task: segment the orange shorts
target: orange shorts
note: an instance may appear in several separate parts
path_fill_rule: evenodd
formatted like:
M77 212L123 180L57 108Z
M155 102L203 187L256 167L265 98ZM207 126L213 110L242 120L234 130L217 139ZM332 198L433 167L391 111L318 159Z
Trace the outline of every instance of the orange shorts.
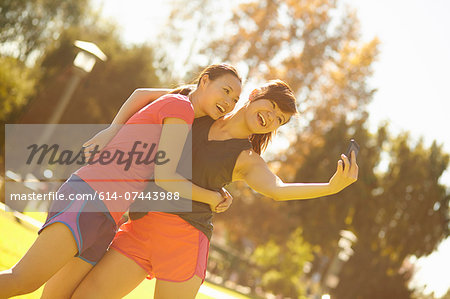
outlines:
M177 215L159 212L150 212L145 216L137 220L131 220L121 226L110 247L118 251L134 261L149 274L148 279L155 278L168 281L180 282L188 280L196 275L204 281L209 249L209 241L205 234L200 231L184 220Z

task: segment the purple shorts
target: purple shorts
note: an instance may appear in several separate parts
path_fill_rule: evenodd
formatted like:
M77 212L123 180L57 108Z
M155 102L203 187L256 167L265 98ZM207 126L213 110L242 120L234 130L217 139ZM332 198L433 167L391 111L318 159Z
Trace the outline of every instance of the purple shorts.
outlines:
M77 244L78 252L76 256L89 263L94 265L102 258L115 235L116 231L116 225L110 214L107 211L103 203L98 200L61 200L52 202L46 221L38 233L40 233L49 225L57 222L62 223L70 229ZM89 185L76 175L73 175L59 188L58 193L63 193L65 198L69 198L69 195L80 194L91 194L95 197L96 193Z

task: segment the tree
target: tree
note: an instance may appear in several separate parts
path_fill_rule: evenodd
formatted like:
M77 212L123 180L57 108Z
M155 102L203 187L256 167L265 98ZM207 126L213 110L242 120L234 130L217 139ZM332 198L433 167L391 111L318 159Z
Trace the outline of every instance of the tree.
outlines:
M81 21L84 10L89 10L88 0L74 1L66 1L44 0L35 1L25 0L18 1L4 0L0 2L0 109L0 119L1 123L14 122L32 97L35 96L35 85L41 73L34 63L44 52L47 47L56 39L64 28ZM4 139L4 129L0 135L0 169L3 169Z
M411 254L422 255L431 252L442 239L448 235L448 195L438 181L448 164L448 157L436 143L428 149L421 143L412 146L409 136L389 137L387 126L382 126L375 135L367 131L367 106L376 90L367 85L367 79L372 73L372 64L377 57L378 39L365 43L360 40L357 20L351 11L336 18L337 1L273 1L244 2L233 14L234 34L216 41L202 51L210 58L219 56L234 63L245 62L249 67L249 77L261 79L280 78L287 81L297 93L302 111L302 125L285 132L298 134L296 139L285 152L277 154L271 165L285 181L327 181L331 175L340 153L345 152L346 140L353 136L361 145L362 150L358 159L361 171L359 180L355 185L333 197L299 202L273 203L239 185L232 191L237 199L227 216L221 217L231 231L229 240L239 247L244 236L259 245L270 239L281 243L286 242L290 231L302 226L304 240L314 246L316 258L311 273L327 273L322 266L324 260L330 261L338 250L339 230L348 229L357 234L358 240L354 247L354 255L342 270L338 287L332 293L339 298L408 298L411 294L406 285L411 273L400 271L404 260ZM388 172L380 172L379 168L387 154L391 157ZM418 225L429 217L429 225ZM359 282L360 288L355 288L355 281Z
M378 42L377 38L365 43L359 40L359 25L353 12L347 10L338 14L332 14L337 11L337 1L276 1L267 0L245 2L235 9L230 23L234 24L233 34L214 41L201 52L211 59L218 57L235 64L242 63L248 65L248 78L252 81L277 78L284 80L289 83L298 96L302 113L301 125L286 131L285 135L298 134L294 141L286 152L277 155L271 166L287 181L323 181L329 179L340 151L345 151L343 142L348 136L346 131L349 121L363 123L367 118L366 106L370 101L374 91L367 84L367 79L372 73L371 64L376 59ZM242 201L236 201L227 217L237 221L227 221L231 234L231 240L237 241L235 246L239 246L239 240L245 236L250 238L257 244L265 243L269 238L284 243L290 232L303 224L295 220L300 216L295 214L303 203L276 203L266 200L260 195L256 195L245 187L239 187L232 191ZM327 199L314 200L314 204L320 204L329 215L311 216L309 220L315 217L315 222L306 224L313 226L315 231L304 231L305 241L321 245L318 255L334 254L336 244L340 229L345 228L345 218L348 212L348 206L342 205L328 209ZM337 224L333 227L321 222L322 217L328 217ZM322 167L320 171L311 172L309 168L320 161ZM337 122L341 122L340 134L330 133ZM307 176L298 175L302 167L308 168ZM321 238L324 233L325 243L314 242L314 238ZM369 163L375 164L377 158L372 158ZM334 137L332 144L325 139ZM247 217L242 218L242 211L246 211ZM270 214L270 219L261 216Z
M35 80L32 76L32 71L17 59L10 57L0 57L0 123L2 124L7 123L17 115L25 105L33 91L34 84ZM4 160L4 151L5 129L0 130L0 170L3 170ZM0 191L2 191L3 186L0 180ZM0 197L4 197L1 194Z
M160 86L160 82L155 73L152 48L148 44L129 48L122 44L119 37L115 26L111 23L103 24L87 12L79 26L69 26L59 33L59 38L47 44L45 54L37 60L31 78L35 83L30 87L29 81L18 81L17 79L25 78L26 71L17 75L18 71L12 72L14 64L2 64L0 67L8 68L8 72L1 73L0 78L0 104L7 108L21 106L5 117L10 123L47 123L56 106L54 103L59 102L73 71L73 61L78 50L73 45L75 40L95 41L108 57L108 61L104 63L98 62L90 74L86 75L76 90L61 119L60 123L96 123L105 124L110 123L124 101L137 87ZM8 58L19 66L24 66L18 59ZM8 87L11 92L2 93L2 84ZM16 86L20 87L20 92L11 93ZM2 153L4 139L1 139ZM34 92L25 93L28 89Z
M28 68L20 61L11 57L0 57L0 122L6 123L10 116L17 112L20 108L26 104L29 96L32 94L35 80L32 76L32 71Z
M286 244L280 244L271 240L257 247L251 256L251 260L261 268L258 274L261 279L263 288L268 291L293 298L298 298L300 294L304 294L306 286L302 281L304 265L313 259L311 246L303 240L301 228L297 228L289 237Z
M60 38L52 47L43 58L40 64L44 74L38 84L39 88L38 95L29 106L20 121L26 123L45 123L53 112L54 107L51 103L59 100L67 82L71 75L73 60L78 50L72 45L76 39L94 41L108 56L107 62L98 62L92 71L85 77L73 96L61 119L60 123L109 123L125 100L136 88L150 86L161 86L153 65L153 52L150 46L145 45L128 48L121 43L114 26L97 27L93 25L86 27L72 27L62 33Z
M377 54L378 39L365 43L359 40L359 24L354 13L349 10L337 11L337 1L324 0L316 1L283 1L265 0L245 2L235 9L231 22L234 26L234 34L212 42L203 52L208 53L208 57L219 57L234 64L244 63L249 67L248 78L259 80L277 78L287 81L297 94L302 110L307 118L309 130L315 130L316 126L326 127L330 125L330 121L337 121L342 114L348 114L350 110L354 110L354 114L361 115L372 96L373 90L368 87L365 79L372 74L371 66Z
M57 39L62 29L80 22L84 11L89 9L88 0L73 1L39 0L40 1L26 0L19 1L9 0L2 0L0 6L0 43L4 45L0 50L5 55L12 56L26 62L32 56L39 56L42 52L53 40Z
M393 281L397 280L405 285L409 274L401 273L400 269L405 260L411 255L421 256L430 254L448 234L448 220L450 195L446 193L445 186L440 185L438 181L443 172L448 167L449 155L442 152L442 147L434 143L428 149L424 146L422 141L414 145L409 140L409 136L405 134L392 139L390 146L391 161L387 172L381 176L380 186L373 190L372 205L369 209L356 210L353 224L359 238L354 259L351 259L344 269L342 282L335 291L341 298L351 296L356 277L360 279L362 288L359 294L362 298L387 296L385 294L397 294L395 298L409 298L410 292L401 296L397 293L400 291L399 285L392 285ZM392 282L381 289L374 285L374 280L378 283L387 278ZM370 271L356 274L356 267L364 266Z
M228 18L231 14L231 8L235 1L215 1L201 0L197 1L175 0L171 2L170 12L166 22L163 27L165 29L159 33L157 44L155 48L157 73L160 78L167 82L178 84L183 81L190 82L194 76L193 73L197 72L208 63L209 57L205 57L199 54L202 50L211 40L223 35L223 29L226 28Z

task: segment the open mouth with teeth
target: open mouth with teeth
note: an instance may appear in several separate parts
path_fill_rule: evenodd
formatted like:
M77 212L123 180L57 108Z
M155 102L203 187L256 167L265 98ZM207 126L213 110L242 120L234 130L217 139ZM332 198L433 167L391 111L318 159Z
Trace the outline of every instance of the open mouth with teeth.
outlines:
M226 111L224 107L219 104L216 104L216 106L220 113L225 113Z
M257 114L259 122L261 125L261 126L265 127L266 125L266 121L261 113L259 113Z

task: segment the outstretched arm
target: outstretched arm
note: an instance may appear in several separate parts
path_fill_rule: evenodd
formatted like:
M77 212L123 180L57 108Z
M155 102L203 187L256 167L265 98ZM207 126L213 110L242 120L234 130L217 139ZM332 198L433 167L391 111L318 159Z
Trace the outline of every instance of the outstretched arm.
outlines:
M264 160L258 155L252 151L242 152L238 159L238 170L234 178L245 181L251 188L258 192L275 200L280 201L307 199L325 196L337 193L357 180L358 174L358 167L354 153L352 151L352 160L351 167L347 157L342 154L342 160L338 161L337 171L333 176L328 183L285 183L279 178L271 172Z

